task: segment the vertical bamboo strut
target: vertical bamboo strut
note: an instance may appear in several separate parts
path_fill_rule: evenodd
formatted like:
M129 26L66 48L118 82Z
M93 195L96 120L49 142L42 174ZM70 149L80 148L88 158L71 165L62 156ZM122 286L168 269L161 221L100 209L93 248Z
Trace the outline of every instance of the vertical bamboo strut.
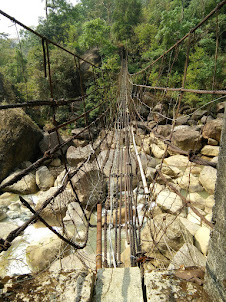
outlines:
M96 245L96 270L102 268L102 206L101 204L97 204L97 238Z

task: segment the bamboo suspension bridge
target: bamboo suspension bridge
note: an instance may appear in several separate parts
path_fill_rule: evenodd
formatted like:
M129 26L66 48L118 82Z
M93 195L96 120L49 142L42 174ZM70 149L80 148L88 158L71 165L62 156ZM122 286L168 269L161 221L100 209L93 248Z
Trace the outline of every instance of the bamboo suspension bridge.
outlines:
M175 214L175 220L188 206L196 214L198 218L210 228L214 228L213 223L206 218L201 211L194 206L191 200L187 199L166 177L162 170L164 160L169 152L187 157L189 163L216 168L217 164L203 158L193 150L186 151L173 144L172 140L173 132L180 115L182 100L185 93L206 94L217 96L213 101L224 99L226 95L226 90L214 90L214 85L212 90L192 89L186 87L186 77L189 64L189 54L193 36L198 28L204 24L225 5L226 1L222 1L198 24L193 28L181 39L145 68L134 74L129 74L126 49L121 50L121 70L116 82L112 80L111 76L108 72L43 36L7 14L0 10L0 14L8 18L41 39L43 53L44 75L49 81L51 99L43 101L39 100L34 100L23 103L4 105L0 105L0 110L41 106L47 106L51 108L53 113L53 127L48 133L56 133L58 144L46 152L43 156L9 180L0 184L0 191L19 181L31 171L35 171L56 153L60 151L64 161L66 175L62 183L51 197L45 200L39 209L35 209L20 195L20 202L32 212L32 217L7 235L6 239L0 238L0 253L6 252L10 247L15 239L23 233L29 225L38 220L62 240L76 250L81 250L85 248L89 239L89 233L90 229L96 228L96 269L107 268L123 268L125 264L122 259L122 254L125 245L129 247L129 257L130 267L139 267L143 275L144 263L152 260L142 246L141 232L146 222L147 212L152 218L152 212L156 205L156 184L161 180L168 190L181 198L182 204ZM58 196L65 190L69 184L73 193L75 202L77 202L83 214L83 220L85 228L85 239L82 244L51 226L42 216L43 210L52 205ZM75 67L79 75L81 96L71 99L55 99L53 85L51 77L51 57L50 44L58 48L75 58ZM166 118L171 126L169 135L167 139L149 124L144 122L140 109L144 105L152 110L145 102L144 96L147 91L161 91L161 100L173 92L179 93L173 106L174 110L173 117L166 116L161 112L157 112L157 116ZM167 59L167 54L174 53L175 59L169 63L168 77L176 59L176 49L187 41L187 50L184 65L184 74L180 88L151 86L146 85L146 80L150 74L153 66L163 59ZM140 152L144 150L144 139L139 134L139 123L143 123L142 126L145 132L151 133L153 141L158 140L165 148L153 177L151 185L147 180ZM64 147L87 131L92 148L92 155L90 155L74 169L70 168L64 154ZM99 171L97 184L93 183L93 193L90 199L96 199L88 213L89 199L86 207L80 200L72 180L76 176L86 171L88 166ZM56 119L56 113L59 107L79 103L84 103L84 112L80 115L61 124ZM60 139L59 130L81 119L85 120L85 127L63 143ZM88 94L84 89L84 83L81 72L81 64L87 64L91 68L95 88ZM151 235L153 243L152 249L158 249L158 245L172 222L165 226L163 217L161 230L155 230ZM100 96L100 102L86 112L86 100L90 93ZM92 127L101 125L102 129L101 139L94 141L91 133ZM100 112L97 118L89 123L89 114L97 108ZM95 192L98 185L106 181L107 187L106 192ZM103 144L108 144L105 153L100 156L100 149ZM90 221L94 212L97 216L96 224ZM143 199L142 205L137 202L141 191ZM105 79L105 86L99 84L101 79ZM217 42L216 38L216 62L217 60ZM140 138L142 143L136 144ZM87 177L89 183L93 181ZM108 91L113 91L111 96Z

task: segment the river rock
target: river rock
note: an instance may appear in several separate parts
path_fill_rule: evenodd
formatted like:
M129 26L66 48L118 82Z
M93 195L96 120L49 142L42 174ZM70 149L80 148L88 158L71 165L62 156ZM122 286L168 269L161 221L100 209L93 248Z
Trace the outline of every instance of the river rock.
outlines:
M183 204L181 199L176 193L172 192L167 189L166 189L164 190L163 190L157 195L156 202L159 207L163 210L170 213L177 213L177 211L181 209Z
M143 142L143 146L142 147L145 153L149 155L151 154L150 143L150 138L148 137L149 138L145 138Z
M157 170L151 167L147 167L145 173L145 175L148 181L153 181L153 178L156 171Z
M187 220L198 225L201 225L201 218L190 209L189 208L189 212L187 216ZM205 216L205 213L204 214Z
M200 150L202 146L201 141L201 136L199 132L194 130L192 128L190 129L183 129L179 131L175 131L173 134L172 139L172 143L179 148L186 151L190 150L194 150L196 151Z
M27 247L26 250L26 259L28 264L32 271L32 272L36 273L41 271L48 267L53 262L55 258L61 254L63 251L65 256L69 249L69 246L57 236L53 234L47 237L43 238L38 241L31 242Z
M55 131L51 133L44 133L43 139L40 141L39 145L40 149L43 154L47 151L54 148L55 147L60 143L63 143L64 141L60 135L59 133L59 140L58 142L58 137ZM63 153L65 153L68 147L66 146L65 145L62 149ZM61 155L61 151L59 149L55 154Z
M29 173L20 180L13 184L3 189L4 192L9 192L17 194L25 195L28 194L32 194L38 191L38 187L37 187L35 178L34 174L30 173ZM17 171L13 173L5 179L3 180L1 184L4 184L10 180L15 176L19 174L21 170L17 170Z
M221 133L223 124L223 120L221 119L217 119L207 122L203 129L203 130L202 134L205 139L207 139L211 138L217 141L218 142L220 141Z
M176 179L175 182L176 183L183 189L190 192L198 192L203 191L203 189L199 182L199 180L197 176L196 178L193 174L189 173L184 173L184 175Z
M196 232L195 237L195 244L198 249L206 256L207 255L209 239L210 235L210 229L204 226L203 226Z
M208 145L215 146L219 145L217 144L219 143L215 140L211 138L208 138Z
M219 154L219 146L216 146L206 145L202 148L201 153L201 154L212 157L218 156Z
M219 113L223 113L225 111L226 103L226 102L220 102L222 103L218 103L216 106L217 112Z
M58 158L56 158L52 160L50 164L51 167L57 167L61 166L61 160Z
M176 120L176 125L186 125L187 124L190 117L186 115L183 115L179 116Z
M0 222L6 218L7 217L6 213L2 210L0 208Z
M158 145L154 144L151 144L150 146L152 153L155 157L160 159L161 158L162 158L165 152L165 149L161 149Z
M41 191L46 191L54 185L54 180L55 180L52 174L46 166L41 166L36 172L36 182L38 186Z
M183 168L188 166L189 165L189 161L187 157L182 155L174 155L164 159L164 163L169 166L173 166L179 168L179 169L183 169Z
M163 213L154 217L152 220L147 221L145 226L141 232L141 240L142 250L147 252L155 249L155 245L153 239L154 237L155 242L160 250L165 251L167 250L167 246L175 250L179 249L183 243L183 239L181 235L180 223L179 218L175 218L175 216L170 214Z
M185 173L189 173L187 174L191 173L195 175L199 175L203 167L198 165L196 165L192 163L192 164L190 163L188 168L186 168Z
M70 166L75 167L81 162L90 157L93 153L94 152L92 147L91 144L90 144L83 147L77 147L70 146L67 151L66 157L68 162Z
M78 202L71 202L68 206L67 210L66 215L63 220L65 224L66 223L74 223L72 224L78 226L84 224L85 224L85 220L83 212L80 207Z
M196 266L201 267L205 267L206 262L206 258L203 255L196 247L191 244L187 243L185 243L174 256L168 268L169 269L178 269L182 267L180 266L187 267Z
M17 194L9 193L10 192L6 192L1 195L0 196L0 209L6 208L12 203L18 200L19 198Z
M206 197L205 204L205 212L207 213L211 213L212 211L212 209L215 204L215 202L214 195L210 195L210 197L209 195L207 199Z
M41 213L42 218L46 220L46 222L53 226L60 226L62 223L62 221L66 214L68 204L74 201L75 197L69 190L65 190L57 196ZM37 195L37 202L34 210L38 210L46 200L53 196L53 194L57 191L57 187L53 187L48 190L49 191L41 192ZM43 227L43 225L41 222L37 222L36 225L38 228L39 226Z
M0 238L6 239L6 238L9 234L11 231L15 230L18 226L16 224L9 222L1 222L0 225Z
M63 170L57 177L54 183L54 187L60 187L63 183L63 182L66 177L66 172L67 174L66 170Z
M181 170L176 167L172 166L169 166L165 164L163 164L161 168L161 172L166 175L170 176L172 178L176 178L180 176L182 176L182 174L183 174ZM156 166L156 169L160 169L160 164Z
M80 201L86 209L92 209L97 203L105 198L106 190L106 180L103 173L100 171L96 163L92 164L91 164L86 163L83 167L72 179L72 182L75 187L78 196Z
M38 127L25 112L21 109L7 109L7 110L1 110L0 127L0 181L7 177L12 170L16 168L19 164L26 160L34 160L38 154L39 150L38 145L39 141L42 139L43 135L41 131Z
M214 194L216 181L217 177L217 170L214 168L209 166L205 166L202 170L199 177L199 180L202 185L206 191L210 194Z
M188 200L190 200L192 205L202 210L204 210L206 205L206 199L202 198L199 193L194 192L196 193L189 193L186 198Z
M184 238L185 236L185 241L193 244L193 238L195 234L198 230L200 227L199 225L193 222L192 222L186 218L182 217L179 217L180 221L181 230L183 234Z
M153 130L156 130L156 134L157 133L162 136L166 137L169 136L172 130L172 126L170 125L159 125Z
M199 110L195 110L192 115L192 119L196 120L196 121L200 120L203 116L208 114L208 112L209 111L205 110L197 109Z

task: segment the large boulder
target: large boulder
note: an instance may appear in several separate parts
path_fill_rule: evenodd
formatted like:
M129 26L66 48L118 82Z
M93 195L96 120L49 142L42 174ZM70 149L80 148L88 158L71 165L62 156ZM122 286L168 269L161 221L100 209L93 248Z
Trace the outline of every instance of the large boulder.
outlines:
M185 128L174 132L172 138L172 142L173 144L181 149L186 151L191 150L200 150L202 146L201 143L201 136L199 132L194 130L191 128Z
M38 191L38 186L37 188L36 182L35 175L31 173L25 175L22 179L9 186L6 187L2 190L5 192L10 192L12 193L25 195L26 194L32 194ZM2 185L6 183L21 172L21 170L17 170L17 171L8 176L7 178L2 181Z
M46 220L46 222L53 226L60 226L62 223L62 221L66 214L68 204L74 201L75 200L75 196L69 190L65 190L57 196L41 213L41 217ZM38 210L46 200L53 196L57 189L56 187L53 187L48 190L49 191L41 192L36 196L37 202L34 210ZM42 226L43 228L43 224L41 222L37 222L36 225L37 227Z
M185 172L184 175L176 179L175 182L176 183L183 189L190 192L199 192L204 190L200 184L198 177L194 176L193 174Z
M223 120L221 119L216 119L208 122L207 122L203 129L203 130L202 134L205 139L207 139L211 138L219 142L220 140L223 123Z
M166 251L169 247L174 250L178 250L182 245L184 241L183 240L180 225L180 220L173 215L164 213L156 216L151 220L149 220L141 232L141 242L142 250L146 252L151 251L153 252L156 248L162 251Z
M39 272L46 268L53 262L55 258L61 254L63 252L65 256L70 246L68 245L57 236L54 234L51 235L43 238L38 241L35 241L29 244L26 249L26 259L28 264L32 271L33 272Z
M0 178L0 182L16 167L21 163L26 160L34 160L37 155L39 151L38 144L41 139L43 135L41 131L38 127L24 111L20 109L9 109L5 110L2 110L0 117Z
M92 164L85 164L79 172L72 178L72 182L75 188L80 201L86 209L92 209L92 207L105 198L106 192L106 181L104 175L99 169L99 168L96 163Z
M56 132L51 132L53 133L44 133L43 139L40 141L39 146L40 149L43 154L47 151L55 147L60 143L63 143L64 141L60 135L59 136L59 140ZM61 151L59 149L56 153L57 155L61 155ZM62 150L65 154L67 147L63 147Z
M168 268L169 269L179 269L181 266L186 267L196 266L200 267L204 267L206 263L206 259L202 253L194 246L191 244L187 243L186 242L174 256Z
M92 148L91 144L90 144L83 147L77 147L70 146L67 151L66 157L68 162L70 166L72 166L76 167L78 164L79 163L90 157L94 152L93 148Z
M188 157L181 155L174 155L164 159L164 163L169 166L176 167L183 170L183 169L189 165L189 162Z

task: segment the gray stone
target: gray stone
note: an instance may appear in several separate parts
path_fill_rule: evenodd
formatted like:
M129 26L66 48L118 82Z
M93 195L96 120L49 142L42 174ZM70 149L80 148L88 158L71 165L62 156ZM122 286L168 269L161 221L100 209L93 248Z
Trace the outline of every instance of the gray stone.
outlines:
M103 173L100 171L96 163L92 164L90 164L86 163L83 167L72 179L72 182L75 187L78 196L80 201L86 210L87 209L92 209L92 207L96 205L98 201L103 200L103 198L105 198L107 186L106 188L106 180Z
M94 152L92 147L91 144L90 144L83 147L78 147L76 148L72 146L69 147L67 151L66 157L68 162L70 166L75 167L81 162L90 157L93 153Z
M142 251L145 251L146 253L160 250L165 253L169 247L174 250L178 250L184 242L182 236L179 218L175 218L175 216L170 214L163 213L155 216L154 219L147 221L146 225L141 232L141 241ZM158 248L157 250L156 243ZM154 237L154 242L153 240Z
M190 192L199 192L203 191L203 189L201 185L200 186L199 178L190 173L184 173L184 175L183 176L176 179L175 182L177 184L183 189Z
M65 217L67 209L67 207L69 203L74 201L75 197L73 193L72 194L70 190L65 190L57 196L49 205L42 210L42 216L50 225L55 226L61 226L63 218ZM37 199L37 203L36 204L35 209L38 210L48 198L52 197L55 192L57 191L57 187L53 187L48 190L49 191L41 192L36 195ZM38 221L35 226L39 226L43 227L42 223Z
M202 124L205 124L210 121L214 119L212 116L208 115L209 116L204 115L201 119L202 120L200 120Z
M137 267L132 267L128 268L117 268L99 269L97 272L97 278L95 287L94 292L93 302L126 302L124 301L131 302L143 302L143 297L141 279L140 269Z
M36 182L38 186L41 191L46 191L54 185L54 180L55 180L52 174L46 166L41 166L36 172Z
M60 143L63 143L64 141L60 135L59 138L59 142L58 139L56 132L54 132L50 134L48 133L44 133L44 137L43 138L40 142L39 145L40 149L43 154L47 151L54 148L55 147ZM65 153L67 149L67 146L64 146L62 149L63 152ZM61 155L61 151L60 150L55 153L56 154Z
M147 296L147 302L154 302L185 301L190 301L194 302L207 301L209 300L203 300L203 292L202 287L194 283L188 282L185 283L181 281L181 279L175 277L173 271L154 271L150 272L145 272L144 281L146 286Z
M189 193L186 198L188 200L190 200L192 205L202 210L204 210L206 205L206 200L203 198L202 198L200 194L196 193Z
M192 244L186 243L185 243L174 256L168 268L169 269L178 269L182 266L187 267L193 266L204 267L206 263L206 259L202 253L194 246Z
M203 110L199 109L197 111L196 109L192 115L192 119L196 120L200 120L202 117L203 116L207 114L208 114L207 110Z
M52 160L50 164L50 166L54 167L58 167L61 166L61 160L58 158L56 158Z
M223 122L222 119L217 119L207 122L203 129L203 133L202 134L205 139L207 139L211 138L217 141L218 143L220 140L221 134Z
M183 204L181 199L176 193L172 192L171 192L167 189L166 189L158 193L156 200L157 205L163 210L170 213L177 213L177 211L181 209Z
M181 129L183 130L173 132L172 141L173 144L181 149L186 151L191 150L197 151L201 149L202 144L201 143L201 136L199 132L192 129Z
M195 223L190 221L186 218L182 217L178 218L180 219L181 230L183 234L185 237L185 241L193 244L193 238L195 234L198 230L200 227L199 225Z

